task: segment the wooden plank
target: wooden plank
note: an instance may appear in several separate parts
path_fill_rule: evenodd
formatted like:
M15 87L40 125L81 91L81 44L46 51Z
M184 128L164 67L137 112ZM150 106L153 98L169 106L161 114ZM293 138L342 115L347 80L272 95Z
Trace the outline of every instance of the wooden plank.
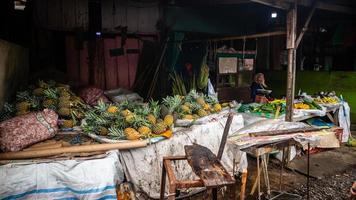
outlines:
M302 133L316 131L322 130L322 128L308 127L304 128L297 128L282 130L268 131L264 131L252 133L249 133L250 136L258 137L259 136L265 136L282 135L287 134L300 133L298 132Z
M205 187L210 188L221 186L234 184L235 182L234 178L230 175L220 162L216 156L207 148L203 146L196 144L191 145L187 145L184 147L187 158L187 160L193 171L202 181Z

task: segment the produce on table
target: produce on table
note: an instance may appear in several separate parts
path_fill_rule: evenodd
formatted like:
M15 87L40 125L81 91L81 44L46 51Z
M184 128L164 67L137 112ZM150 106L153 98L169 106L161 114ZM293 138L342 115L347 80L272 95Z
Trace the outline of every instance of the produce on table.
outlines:
M220 112L222 109L222 105L218 101L216 97L212 96L208 96L203 94L199 94L196 90L192 90L185 96L181 96L177 95L173 96L168 96L163 99L163 105L168 108L168 112L171 116L176 114L179 119L193 120L202 117L206 116L212 113ZM165 116L165 121L170 123L166 123L171 125L173 119L172 117L168 117L169 120L167 121ZM229 104L224 104L227 105Z
M171 130L170 120L172 120L168 114L164 122L160 117L160 104L156 101L151 101L146 104L141 104L125 101L119 104L109 104L99 101L97 106L85 112L85 117L82 126L84 133L92 133L108 137L112 139L121 140L132 140L143 139L158 136L168 137L166 131Z
M322 110L322 107L315 102L315 101L310 99L304 98L303 100L303 104L307 104L309 107L309 109L313 109Z
M278 111L277 110L279 106L279 113L285 113L285 106L286 108L285 102L286 104L285 100L281 100L277 99L277 100L272 101L265 104L260 104L256 103L246 104L241 105L238 109L238 112L249 113L247 112L256 113L267 113L274 114Z
M314 101L320 104L335 104L339 103L339 99L335 96L336 97L325 97L319 98L321 97L315 98L314 97Z
M46 82L41 80L34 86L30 86L28 90L17 92L15 102L11 104L9 103L5 103L3 109L0 114L0 121L6 120L15 116L23 115L35 111L41 111L46 108L51 109L55 111L59 114L60 118L59 123L62 128L71 128L76 125L83 117L84 111L87 107L82 100L71 91L69 86L51 81Z
M298 103L295 103L294 106L295 109L310 109L310 106L309 105L302 102Z

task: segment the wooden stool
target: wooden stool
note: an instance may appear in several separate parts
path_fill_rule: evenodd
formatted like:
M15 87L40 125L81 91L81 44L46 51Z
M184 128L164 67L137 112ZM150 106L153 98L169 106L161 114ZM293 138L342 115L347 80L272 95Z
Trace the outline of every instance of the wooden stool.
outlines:
M220 187L227 186L228 190L228 199L236 199L235 195L236 191L236 187L235 180L227 171L220 162L222 155L226 142L227 137L233 117L233 114L229 114L224 131L217 156L207 148L198 144L188 145L185 146L185 156L169 156L163 158L163 162L161 184L161 188L160 199L163 200L164 198L166 181L166 177L168 174L168 183L169 189L168 200L174 200L176 195L175 193L177 189L185 189L195 187L204 187L207 189L212 189L213 199L217 199L217 189ZM187 160L193 171L200 179L196 180L177 180L172 167L172 162L177 160ZM246 174L243 174L244 181L241 182L246 182ZM244 198L244 193L239 196ZM245 184L242 185L245 187Z

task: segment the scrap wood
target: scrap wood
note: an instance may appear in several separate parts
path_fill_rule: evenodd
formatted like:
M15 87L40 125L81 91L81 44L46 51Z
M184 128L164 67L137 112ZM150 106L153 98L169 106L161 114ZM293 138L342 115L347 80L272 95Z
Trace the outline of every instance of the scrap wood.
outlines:
M249 133L249 135L253 137L264 136L268 136L283 135L288 134L301 133L317 131L324 129L326 128L307 127L305 128L296 128L283 130L265 131L257 132L253 133Z
M101 144L83 145L77 146L63 147L51 149L45 149L26 151L14 152L0 153L0 160L13 160L18 159L39 158L53 156L66 153L86 153L100 151L105 151L117 149L130 149L143 147L147 146L148 141L144 140L140 140L142 141L136 141L119 143L105 144Z

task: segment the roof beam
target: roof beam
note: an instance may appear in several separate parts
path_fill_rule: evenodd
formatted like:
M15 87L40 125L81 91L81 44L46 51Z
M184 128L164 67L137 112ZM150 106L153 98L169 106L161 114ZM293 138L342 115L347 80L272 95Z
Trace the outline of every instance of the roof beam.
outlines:
M324 2L319 1L316 5L316 9L325 10L343 13L348 14L352 14L352 15L356 14L356 9L349 6L344 6L336 4ZM269 6L285 10L289 10L294 2L294 0L249 0L252 2L258 3ZM313 2L314 1L306 0L298 0L298 5L309 7L311 7Z

